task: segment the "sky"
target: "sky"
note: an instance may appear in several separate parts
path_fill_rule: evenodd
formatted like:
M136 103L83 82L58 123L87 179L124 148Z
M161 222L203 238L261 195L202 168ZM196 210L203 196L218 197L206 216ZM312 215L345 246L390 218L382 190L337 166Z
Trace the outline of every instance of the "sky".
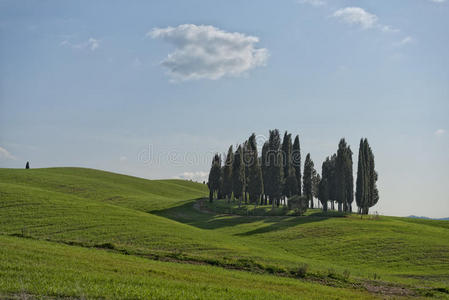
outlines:
M229 146L241 143L253 132L258 136L259 147L266 138L269 128L300 135L303 159L310 152L318 172L325 157L336 152L339 139L344 137L353 150L355 170L360 138L367 137L375 155L380 201L372 210L386 215L442 217L449 216L449 57L449 0L408 0L386 1L370 0L192 1L19 1L0 0L0 168L23 168L28 160L32 168L69 166L90 167L152 179L169 178L203 180L207 177L213 153L226 153Z

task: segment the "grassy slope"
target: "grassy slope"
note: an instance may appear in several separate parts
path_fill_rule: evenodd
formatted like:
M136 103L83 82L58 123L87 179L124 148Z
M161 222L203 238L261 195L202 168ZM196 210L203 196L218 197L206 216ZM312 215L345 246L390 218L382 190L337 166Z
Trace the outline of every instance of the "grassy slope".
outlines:
M95 170L75 168L55 168L24 170L0 169L0 235L20 234L35 238L91 246L112 242L115 248L134 254L147 255L174 253L202 259L231 259L246 258L265 264L272 264L288 269L307 261L314 272L325 272L331 268L340 273L347 269L353 277L369 278L375 274L388 281L439 287L449 287L449 222L382 217L378 220L361 220L357 217L343 218L301 217L257 217L223 216L200 213L191 207L194 199L205 196L207 192L205 185L176 180L152 181ZM15 241L26 249L27 243L39 243L35 241ZM50 249L54 244L46 244L43 248Z
M304 282L295 279L228 270L217 267L155 261L133 256L117 254L102 250L83 248L21 238L0 236L0 298L16 295L21 296L43 295L61 297L150 299L234 299L238 298L261 299L297 299L301 297L319 299L339 298L362 299L370 299L375 297L366 292L354 290L328 287L322 285Z

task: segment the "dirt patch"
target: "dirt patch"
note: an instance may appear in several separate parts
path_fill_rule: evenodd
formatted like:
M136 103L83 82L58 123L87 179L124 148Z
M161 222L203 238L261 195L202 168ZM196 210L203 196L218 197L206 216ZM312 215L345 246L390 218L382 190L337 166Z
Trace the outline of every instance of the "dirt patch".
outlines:
M387 296L403 296L405 297L418 296L415 291L411 290L411 289L400 286L391 285L387 283L383 282L368 281L362 283L363 288L365 288L368 292L372 293L381 294Z

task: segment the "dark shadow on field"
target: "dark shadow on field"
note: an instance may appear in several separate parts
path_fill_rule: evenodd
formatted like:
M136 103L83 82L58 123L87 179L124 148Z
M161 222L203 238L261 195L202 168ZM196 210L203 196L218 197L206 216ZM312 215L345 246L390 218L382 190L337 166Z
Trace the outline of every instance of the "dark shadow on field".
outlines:
M194 200L189 200L178 206L162 210L152 211L150 213L203 229L213 229L236 226L242 224L247 224L261 221L269 225L246 232L237 234L239 236L247 236L275 231L283 230L295 226L308 223L323 221L332 217L336 217L331 215L327 216L322 213L314 213L307 216L249 216L231 215L219 214L211 212L203 212L196 209L194 207L195 202L200 199L192 199Z

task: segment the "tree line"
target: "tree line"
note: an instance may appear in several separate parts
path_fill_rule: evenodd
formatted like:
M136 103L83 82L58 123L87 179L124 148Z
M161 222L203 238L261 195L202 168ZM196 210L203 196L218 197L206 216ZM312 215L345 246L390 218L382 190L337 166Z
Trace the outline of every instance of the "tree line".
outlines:
M209 194L209 200L222 199L237 201L239 206L243 204L270 205L278 207L296 199L304 202L306 207L313 208L313 199L317 197L324 212L329 209L347 212L352 212L352 204L355 198L359 213L368 214L369 208L375 205L379 199L379 195L376 183L379 176L375 170L374 156L366 138L361 139L359 149L355 195L354 188L352 150L343 137L339 142L337 152L327 157L322 164L320 175L316 170L310 154L307 154L304 163L304 170L301 169L301 148L298 134L292 142L292 135L286 131L282 139L278 129L269 130L269 139L263 145L259 156L257 146L256 137L254 133L235 150L231 144L223 162L220 154L214 154L208 180Z

